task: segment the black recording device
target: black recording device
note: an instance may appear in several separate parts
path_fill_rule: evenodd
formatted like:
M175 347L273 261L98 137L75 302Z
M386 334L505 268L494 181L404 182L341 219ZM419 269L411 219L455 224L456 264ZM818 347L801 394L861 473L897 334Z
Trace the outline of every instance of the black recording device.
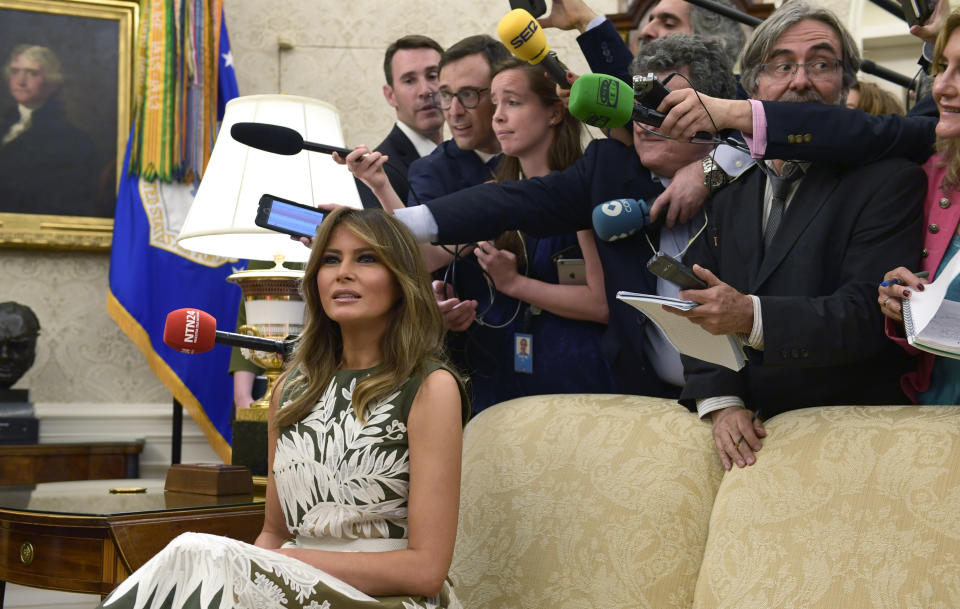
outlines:
M652 273L677 285L682 289L704 289L708 287L707 284L697 277L691 269L671 256L667 255L660 251L647 262L647 267Z
M546 4L545 0L510 0L509 2L511 9L523 9L530 13L534 17L540 17L546 13Z
M910 26L917 25L924 25L932 14L935 7L935 0L900 0L904 18Z
M324 217L324 212L316 208L264 193L260 200L255 224L261 227L299 237L313 238L316 234L319 225Z
M634 117L645 124L659 127L666 116L657 110L664 98L670 93L670 89L660 82L656 76L651 73L645 76L637 75L633 76L634 98L639 107L636 111L643 117Z

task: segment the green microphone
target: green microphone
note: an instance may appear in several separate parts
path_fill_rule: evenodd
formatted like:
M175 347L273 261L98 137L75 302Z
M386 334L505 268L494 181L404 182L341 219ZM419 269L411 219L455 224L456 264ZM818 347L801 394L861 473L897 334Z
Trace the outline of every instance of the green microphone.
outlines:
M631 120L648 126L659 127L666 116L652 108L634 102L634 89L623 81L609 75L590 73L579 77L572 85L568 108L571 114L579 120L589 125L603 129L619 127L628 124ZM713 135L705 132L697 132L693 139L710 141L715 139ZM653 103L658 103L670 90L657 82L662 94L658 96L653 96ZM735 145L727 140L723 140L728 144ZM650 76L643 80L654 79ZM644 99L650 99L649 95Z
M572 115L584 123L599 128L611 128L626 125L634 116L635 107L632 87L618 78L603 74L589 73L581 76L572 84L568 108Z

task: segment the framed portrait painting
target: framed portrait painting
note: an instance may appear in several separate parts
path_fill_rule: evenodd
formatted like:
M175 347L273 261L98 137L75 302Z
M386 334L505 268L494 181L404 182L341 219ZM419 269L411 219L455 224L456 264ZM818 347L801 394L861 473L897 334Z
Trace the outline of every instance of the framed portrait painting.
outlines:
M0 0L0 59L3 63L3 82L0 86L0 247L105 250L110 245L118 179L131 123L139 4L132 0Z

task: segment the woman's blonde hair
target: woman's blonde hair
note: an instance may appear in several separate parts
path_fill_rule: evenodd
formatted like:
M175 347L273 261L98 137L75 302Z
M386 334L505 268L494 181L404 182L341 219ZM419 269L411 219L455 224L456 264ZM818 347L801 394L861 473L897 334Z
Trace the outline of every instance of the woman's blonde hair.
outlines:
M897 98L890 92L873 83L859 81L851 87L851 91L858 91L859 97L856 108L873 115L904 114L904 110L903 106Z
M317 284L317 276L324 260L324 254L335 228L343 226L371 246L378 260L387 267L396 282L400 295L393 308L392 317L381 340L382 362L367 376L358 380L352 394L354 412L360 421L364 421L367 406L397 390L410 378L423 375L427 360L443 360L444 328L418 244L408 229L392 216L378 209L339 208L328 215L320 225L304 275L300 290L305 302L305 326L298 345L284 375L284 394L296 395L287 404L281 403L276 419L277 427L289 426L301 420L313 409L342 363L343 342L339 324L329 318L323 309Z
M942 138L938 136L935 145L937 151L943 155L947 171L939 187L945 192L956 186L960 180L960 138ZM951 36L960 24L960 10L953 12L948 18L943 29L938 36L935 44L933 61L931 65L932 73L938 77L943 70L943 54Z

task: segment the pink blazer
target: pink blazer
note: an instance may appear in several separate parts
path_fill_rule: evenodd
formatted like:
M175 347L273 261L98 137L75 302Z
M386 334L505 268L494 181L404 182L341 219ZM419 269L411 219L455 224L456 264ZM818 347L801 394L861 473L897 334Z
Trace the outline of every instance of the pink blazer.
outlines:
M933 278L960 221L960 189L955 187L945 194L939 187L946 171L942 155L936 154L923 165L928 178L928 188L924 206L924 239L920 270L927 270ZM886 334L917 358L917 369L901 377L901 386L905 394L916 404L918 394L929 389L935 355L910 347L905 339L902 325L886 318Z

